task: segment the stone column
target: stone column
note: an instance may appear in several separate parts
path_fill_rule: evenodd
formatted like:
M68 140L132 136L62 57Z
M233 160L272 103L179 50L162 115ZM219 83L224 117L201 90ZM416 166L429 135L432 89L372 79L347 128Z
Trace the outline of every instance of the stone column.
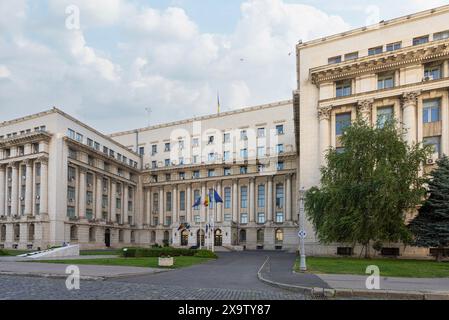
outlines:
M27 216L32 214L32 189L33 183L32 185L33 179L33 163L30 159L25 161L26 167L26 175L25 196L25 210L24 214Z
M371 125L371 116L374 99L372 99L368 100L358 101L357 108L358 115L368 124Z
M273 176L268 176L267 191L267 222L272 222L273 220Z
M406 131L405 136L405 140L411 145L417 142L417 106L418 98L421 93L419 92L409 92L404 94L402 98L403 118L403 127Z
M14 216L18 214L18 164L16 163L11 163L10 165L12 168L12 177L11 190L12 188L11 195L11 215Z
M110 213L110 220L113 222L120 222L116 220L116 197L117 199L116 192L116 181L110 179L111 186L110 189Z
M206 185L204 182L201 186L201 200L202 204L200 206L200 221L203 223L207 221L206 218L206 213L207 209L206 208L203 204L206 198Z
M319 136L320 155L321 165L324 166L326 162L325 161L325 156L328 149L331 145L330 140L330 119L332 107L323 107L318 110L319 119L320 137Z
M217 214L216 221L218 222L222 222L223 220L223 203L216 203L217 209ZM220 197L224 198L222 194L222 185L221 181L218 181L217 184L217 192L220 196Z
M129 222L128 213L129 215L129 209L128 205L129 197L129 192L128 185L124 183L122 184L123 192L123 205L122 203L123 211L123 218L124 224L128 224Z
M177 223L179 218L178 205L178 189L177 185L173 185L172 192L172 223Z
M103 195L102 182L102 176L98 174L96 176L96 187L95 206L95 215L98 220L102 219L102 199Z
M0 216L6 216L5 207L5 196L6 188L5 190L6 180L5 178L6 174L6 169L4 165L0 165Z
M250 179L249 177L249 222L255 222L255 178L251 177Z
M238 181L239 180L235 179L233 181L233 186L232 191L233 189L232 202L232 220L237 223L238 221L238 213L239 209L238 202L238 193L239 195L238 188Z
M159 191L159 225L161 226L165 225L165 220L164 203L164 189L162 186Z
M285 199L286 203L285 209L286 213L286 221L291 221L292 219L292 208L291 204L292 204L291 198L292 194L292 176L291 174L287 174L286 177L286 195Z
M152 203L151 199L152 195L151 192L151 188L147 188L146 191L146 204L147 202L146 209L146 215L145 213L146 219L146 223L147 225L151 225L151 219Z
M41 184L40 189L41 187L40 204L40 213L43 214L48 214L48 158L46 157L42 157L38 159L40 161L41 165Z
M79 210L78 215L81 219L85 217L86 211L86 169L82 167L79 167L79 201L78 206Z
M191 223L193 221L192 216L192 189L191 184L189 184L187 185L186 198L186 207L187 215L186 219L188 223Z

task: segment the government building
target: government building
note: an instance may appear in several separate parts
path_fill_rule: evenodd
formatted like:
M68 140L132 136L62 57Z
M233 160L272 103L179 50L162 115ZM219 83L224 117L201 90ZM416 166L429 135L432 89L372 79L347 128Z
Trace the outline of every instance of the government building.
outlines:
M103 134L56 108L21 118L0 123L0 248L39 249L68 242L80 244L82 248L93 248L160 245L167 244L178 247L205 246L212 244L224 250L298 250L300 191L320 185L320 167L325 164L325 153L330 147L341 148L340 138L344 129L359 115L374 125L381 125L387 118L396 117L407 132L405 138L410 143L421 142L434 145L434 155L426 161L426 169L430 170L440 156L449 153L449 5L324 38L297 44L297 87L292 98L288 100L107 135ZM312 255L360 254L361 248L347 244L320 245L310 222L305 221L306 253ZM391 243L386 245L380 254L387 256L427 256L430 251ZM214 192L220 196L222 202L215 201Z

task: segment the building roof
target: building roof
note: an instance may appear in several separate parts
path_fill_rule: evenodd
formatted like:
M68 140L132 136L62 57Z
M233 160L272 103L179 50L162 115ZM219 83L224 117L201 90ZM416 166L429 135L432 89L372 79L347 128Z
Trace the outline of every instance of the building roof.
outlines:
M25 121L30 120L52 114L56 113L66 118L89 130L110 142L121 148L126 150L135 155L140 157L140 155L134 151L129 149L125 146L113 139L109 136L104 134L89 126L68 114L57 108L53 107L52 109L37 113L18 118L11 120L0 122L0 127L4 127L9 125L13 125Z
M290 99L291 100L287 100L261 105L255 106L242 108L217 114L212 114L183 120L165 123L160 124L146 127L135 130L131 130L127 131L114 133L110 134L110 137L114 137L119 136L130 134L138 132L143 132L163 128L190 123L192 122L212 119L248 112L266 109L287 105L291 104L294 102Z
M445 5L439 7L407 15L389 20L384 20L374 25L366 26L354 29L344 32L312 40L305 42L300 41L297 45L297 49L300 50L312 46L318 45L324 42L329 42L334 41L353 36L377 30L388 27L408 21L416 20L428 17L432 15L437 15L449 12L449 5Z

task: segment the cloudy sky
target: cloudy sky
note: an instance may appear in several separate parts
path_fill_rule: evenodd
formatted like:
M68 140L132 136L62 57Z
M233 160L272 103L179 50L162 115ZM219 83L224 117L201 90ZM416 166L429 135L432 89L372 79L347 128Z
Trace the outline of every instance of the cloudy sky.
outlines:
M345 0L343 6L341 1L320 0L45 0L0 0L0 121L38 112L56 106L106 133L123 130L215 112L218 90L223 111L290 98L295 85L295 62L294 47L299 39L307 40L441 5L448 4L449 0ZM79 29L74 13L79 8ZM145 111L151 107L151 115Z

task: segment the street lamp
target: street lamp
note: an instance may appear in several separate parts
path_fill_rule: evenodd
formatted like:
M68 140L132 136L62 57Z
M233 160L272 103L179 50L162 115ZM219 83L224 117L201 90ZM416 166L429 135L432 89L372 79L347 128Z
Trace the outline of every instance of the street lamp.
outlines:
M306 236L305 225L305 208L304 210L305 202L305 192L304 187L300 190L299 194L300 202L299 210L300 228L299 234L300 242L300 271L302 272L306 272L307 270L306 262L305 247L305 240Z

